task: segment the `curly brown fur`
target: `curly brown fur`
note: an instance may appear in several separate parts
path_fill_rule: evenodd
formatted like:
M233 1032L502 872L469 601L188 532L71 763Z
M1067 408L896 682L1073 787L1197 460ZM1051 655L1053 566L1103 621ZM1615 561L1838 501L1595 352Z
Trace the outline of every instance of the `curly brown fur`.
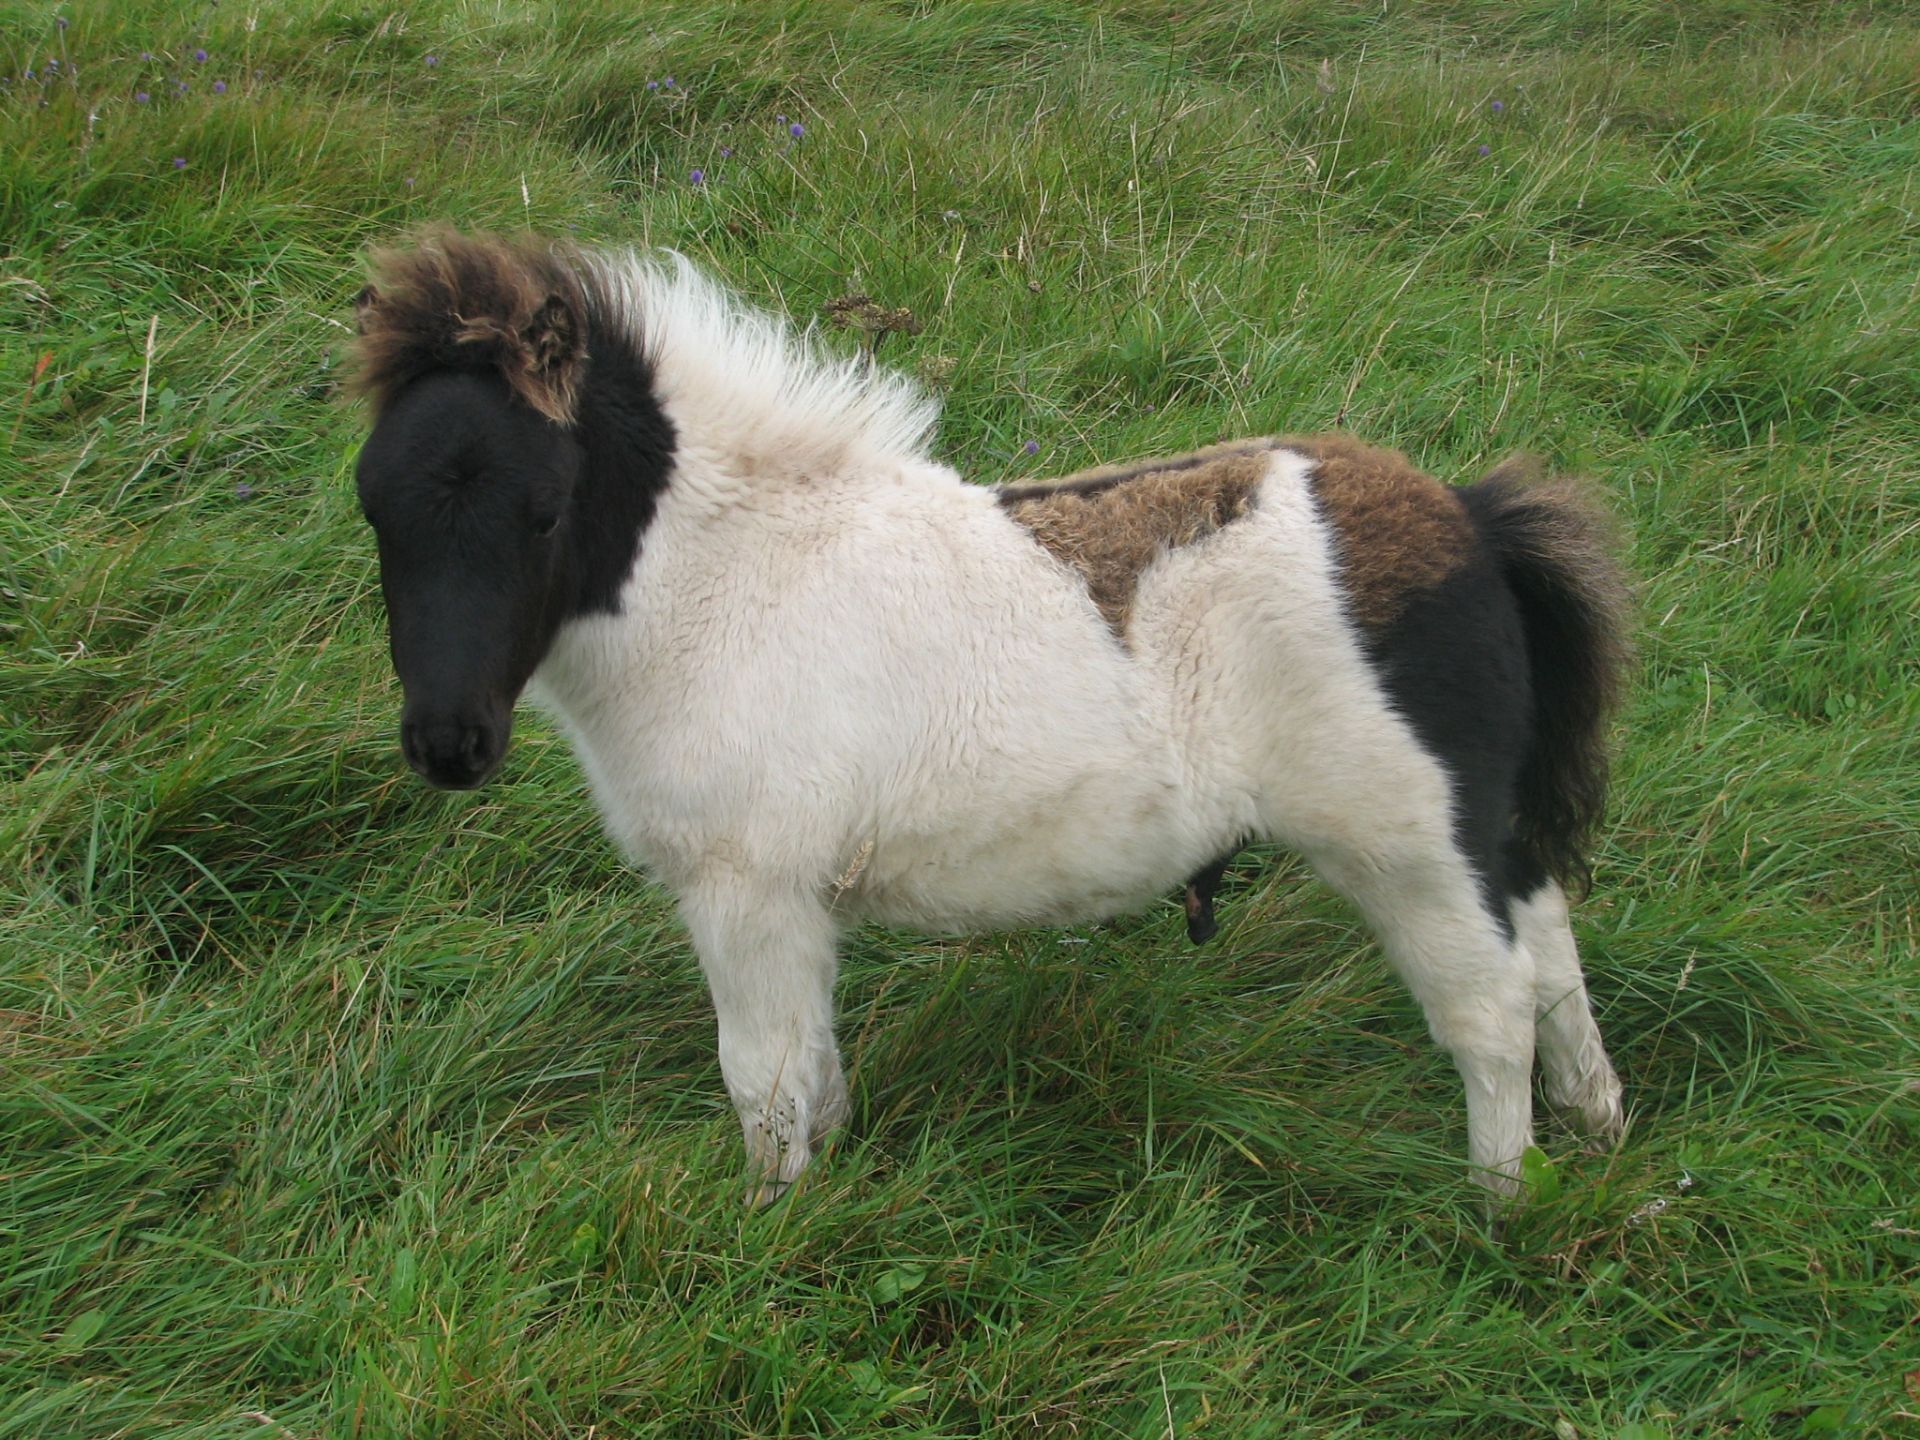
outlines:
M1369 445L1343 433L1283 437L1281 447L1314 460L1313 488L1335 534L1343 584L1355 619L1370 630L1392 623L1412 593L1441 583L1473 551L1474 530L1456 491L1418 469L1399 451Z
M1124 639L1139 576L1162 551L1194 543L1246 513L1254 488L1266 472L1271 443L1255 441L1147 463L1136 467L1085 472L1051 485L1008 488L999 497L1010 516L1030 531L1036 541L1064 563L1080 571L1097 608L1115 634Z
M1068 493L1092 495L1124 482L1148 475L1160 475L1196 468L1220 459L1271 452L1277 442L1270 436L1222 443L1172 457L1163 457L1092 467L1049 480L1023 485L1006 485L997 490L1001 505L1011 506L1022 501L1052 497Z
M422 232L410 247L379 249L370 256L371 281L359 298L353 386L381 411L406 384L433 370L497 371L515 395L540 414L563 425L574 420L588 332L587 303L576 265L551 242L534 239L512 240L435 228Z

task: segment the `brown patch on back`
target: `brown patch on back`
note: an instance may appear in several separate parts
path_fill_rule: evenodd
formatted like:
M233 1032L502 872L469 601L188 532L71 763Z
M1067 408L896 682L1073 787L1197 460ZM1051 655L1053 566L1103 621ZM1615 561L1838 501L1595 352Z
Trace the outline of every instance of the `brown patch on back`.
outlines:
M1221 443L1181 455L1092 467L1050 480L1027 485L1001 486L998 493L1001 504L1009 506L1024 500L1057 495L1066 492L1093 494L1123 482L1145 476L1194 469L1219 459L1270 452L1279 443L1271 437Z
M1477 542L1473 524L1455 491L1420 470L1400 451L1372 446L1342 433L1280 439L1279 447L1306 456L1316 463L1311 483L1334 532L1343 583L1354 617L1367 628L1379 628L1397 618L1410 594L1439 584L1475 551Z
M1116 635L1124 638L1139 576L1161 552L1197 542L1247 513L1253 489L1267 471L1273 441L1257 441L1217 447L1185 456L1081 472L1052 484L1006 488L998 494L1001 505L1045 549L1083 575L1092 599Z
M516 396L552 421L572 423L586 354L587 302L575 256L547 241L463 235L445 227L423 231L412 249L379 249L369 257L373 280L360 294L353 386L382 410L406 384L434 370L497 371Z

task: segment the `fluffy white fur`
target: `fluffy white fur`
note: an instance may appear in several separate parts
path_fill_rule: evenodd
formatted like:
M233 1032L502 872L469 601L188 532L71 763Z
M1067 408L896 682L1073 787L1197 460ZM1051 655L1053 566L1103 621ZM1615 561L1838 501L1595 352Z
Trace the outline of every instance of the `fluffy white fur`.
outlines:
M1248 517L1154 562L1140 583L1126 647L1116 641L1081 583L1005 514L992 495L924 454L932 408L900 382L821 362L776 320L745 313L688 265L602 260L657 362L658 394L677 432L676 467L625 588L623 613L569 622L536 675L537 694L570 731L612 837L675 894L714 995L722 1065L758 1177L772 1188L795 1179L848 1104L831 1025L837 937L858 918L941 931L1101 918L1176 892L1190 874L1251 836L1293 845L1367 916L1466 1081L1471 1162L1495 1190L1511 1190L1529 1136L1536 1015L1550 1094L1610 1133L1619 1127L1619 1089L1593 1026L1557 887L1524 905L1511 943L1489 916L1452 834L1448 778L1389 706L1344 611L1330 537L1310 497L1310 459L1276 451Z

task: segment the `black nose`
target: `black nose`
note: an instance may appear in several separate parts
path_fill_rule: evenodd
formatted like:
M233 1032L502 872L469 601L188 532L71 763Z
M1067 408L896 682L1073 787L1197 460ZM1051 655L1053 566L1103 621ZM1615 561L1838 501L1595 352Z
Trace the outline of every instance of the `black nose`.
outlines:
M408 721L401 725L401 747L411 769L439 788L464 789L477 787L493 772L502 756L504 738L492 724L455 721Z

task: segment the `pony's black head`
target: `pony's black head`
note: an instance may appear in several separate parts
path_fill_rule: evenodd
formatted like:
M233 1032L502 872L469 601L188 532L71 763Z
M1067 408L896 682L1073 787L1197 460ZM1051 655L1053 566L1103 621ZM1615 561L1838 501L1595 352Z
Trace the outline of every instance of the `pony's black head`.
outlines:
M403 753L417 773L446 789L476 787L494 772L506 752L513 703L548 648L567 609L564 527L569 523L583 461L582 446L568 429L513 401L504 382L492 375L442 371L416 380L383 412L358 460L359 502L376 534L393 661L406 695L401 731Z
M360 299L359 382L375 403L376 421L356 468L360 504L376 535L393 662L404 689L401 746L411 767L437 787L463 789L484 784L505 757L515 702L567 619L591 610L613 610L666 477L672 442L639 347L589 305L578 260L547 248L435 233L414 250L375 256L376 278Z

